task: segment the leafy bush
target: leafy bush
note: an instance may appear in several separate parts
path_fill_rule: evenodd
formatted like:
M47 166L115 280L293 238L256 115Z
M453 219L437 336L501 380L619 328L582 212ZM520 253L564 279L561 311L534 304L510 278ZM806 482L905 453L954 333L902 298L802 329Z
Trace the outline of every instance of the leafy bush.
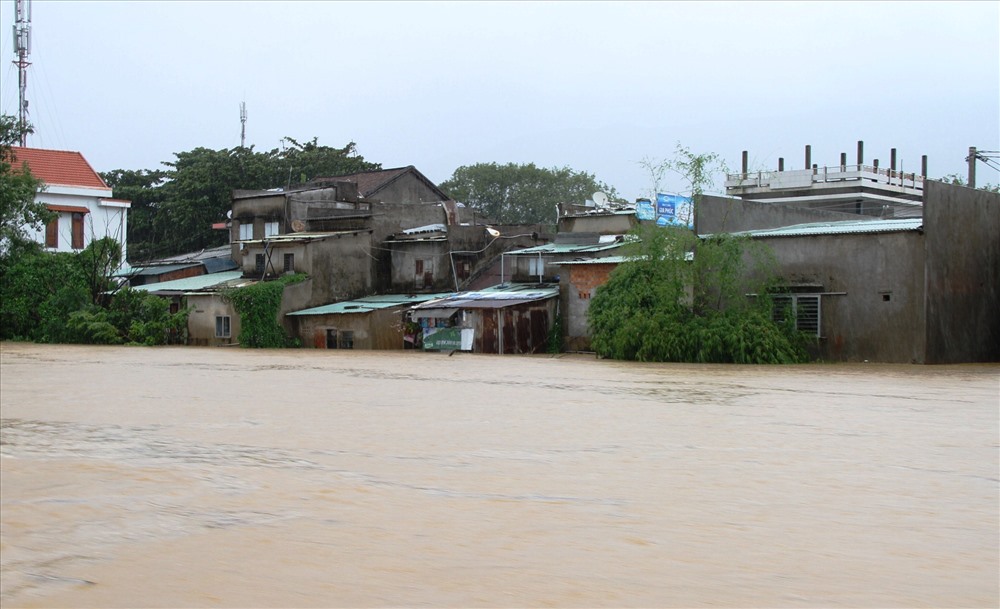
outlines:
M0 340L25 340L37 342L69 342L70 334L66 326L69 315L87 305L89 298L80 267L75 262L75 254L45 252L36 243L16 247L0 260Z
M0 339L55 343L118 344L126 343L156 345L183 341L186 329L187 311L170 314L167 300L142 291L123 288L107 298L102 294L102 305L94 304L93 275L88 275L88 249L79 254L45 252L36 244L16 247L0 260Z
M143 291L124 288L114 294L106 308L92 305L71 313L68 320L69 342L92 344L136 344L149 346L183 342L189 310L184 310L171 314L167 300Z
M278 321L278 314L285 286L304 280L306 275L296 274L281 277L271 281L263 281L239 288L230 289L224 293L224 298L231 302L239 315L241 328L238 339L241 346L252 348L279 348L296 346L296 341L287 335Z
M748 240L730 236L697 239L691 231L683 228L642 227L628 259L612 272L608 282L597 290L589 309L593 348L600 356L624 360L754 364L803 362L808 357L801 337L790 324L776 324L771 318L770 286L774 280L768 271L769 253Z

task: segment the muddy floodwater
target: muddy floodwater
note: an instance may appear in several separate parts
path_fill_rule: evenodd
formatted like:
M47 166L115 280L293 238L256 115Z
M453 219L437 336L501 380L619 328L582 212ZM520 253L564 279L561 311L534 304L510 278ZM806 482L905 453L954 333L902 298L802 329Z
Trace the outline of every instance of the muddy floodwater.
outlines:
M525 357L392 352L47 346L0 344L2 439L0 511L0 606L32 607L997 607L1000 602L1000 366L811 365L788 367L706 366L612 362L582 355Z

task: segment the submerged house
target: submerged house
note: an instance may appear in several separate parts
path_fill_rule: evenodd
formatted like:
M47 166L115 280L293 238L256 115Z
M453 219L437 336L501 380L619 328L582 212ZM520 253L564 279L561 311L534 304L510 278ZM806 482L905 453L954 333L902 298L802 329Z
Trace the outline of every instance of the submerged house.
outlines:
M622 234L603 235L595 233L559 233L553 242L527 248L507 252L502 256L506 264L505 279L514 282L537 283L558 282L561 267L558 263L574 260L590 259L607 256L624 245L630 237Z
M322 349L353 349L380 350L414 348L415 338L404 317L407 311L416 304L447 296L447 294L401 294L370 296L287 313L286 317L292 320L295 335L299 337L304 347Z
M562 346L565 351L589 351L591 347L591 335L588 318L589 304L597 289L608 282L611 272L627 259L625 256L613 255L597 258L573 260L554 263L560 270L560 309L563 320Z
M492 354L532 354L546 352L558 311L558 286L546 284L541 285L509 284L473 292L465 292L427 302L410 309L410 320L421 327L421 345L426 350L458 350Z
M238 338L240 331L240 319L233 306L223 296L224 290L249 285L256 280L244 278L242 273L237 270L195 276L179 279L136 286L133 288L169 299L171 312L175 312L183 308L189 308L187 323L188 336L187 344L198 346L226 346L238 344Z
M716 197L705 197L698 212L703 226L711 226L714 218L727 217L728 231L767 243L772 251L785 288L778 307L791 307L800 328L816 335L814 355L821 360L914 363L947 363L1000 361L1000 236L1000 194L927 180L921 184L920 216L908 218L865 218L863 214L781 226L774 220L788 215L790 207L752 202L745 207L741 201ZM821 210L791 209L791 213L802 216ZM773 226L740 230L741 225Z

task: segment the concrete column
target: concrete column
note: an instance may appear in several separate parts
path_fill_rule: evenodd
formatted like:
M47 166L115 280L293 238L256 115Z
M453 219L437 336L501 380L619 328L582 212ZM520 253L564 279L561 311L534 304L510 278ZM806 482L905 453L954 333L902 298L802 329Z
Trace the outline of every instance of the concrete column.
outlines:
M778 171L783 173L784 169L784 159L779 157L778 162Z
M976 147L969 147L968 166L968 188L976 188L976 169L975 164L977 151Z
M927 178L928 160L927 155L923 155L921 162L921 173L922 177Z
M811 167L811 146L806 144L805 149L805 162L804 167L807 168Z
M846 165L847 157L846 153L841 153L841 158L840 163L841 167L841 171L846 171Z
M893 172L895 172L897 167L897 150L892 147L890 157L890 167Z
M742 153L742 173L745 174L748 172L748 151L743 150Z
M862 165L864 161L863 158L863 141L858 140L857 145L857 164Z

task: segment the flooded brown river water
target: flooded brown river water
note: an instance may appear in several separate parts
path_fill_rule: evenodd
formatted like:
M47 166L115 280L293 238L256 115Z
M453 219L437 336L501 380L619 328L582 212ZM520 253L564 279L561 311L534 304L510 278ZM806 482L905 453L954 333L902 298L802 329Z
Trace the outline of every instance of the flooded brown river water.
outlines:
M788 367L653 365L604 361L585 356L533 357L299 350L263 351L216 348L105 348L3 344L0 348L2 443L0 510L0 604L5 607L995 607L1000 603L1000 366L815 365Z

